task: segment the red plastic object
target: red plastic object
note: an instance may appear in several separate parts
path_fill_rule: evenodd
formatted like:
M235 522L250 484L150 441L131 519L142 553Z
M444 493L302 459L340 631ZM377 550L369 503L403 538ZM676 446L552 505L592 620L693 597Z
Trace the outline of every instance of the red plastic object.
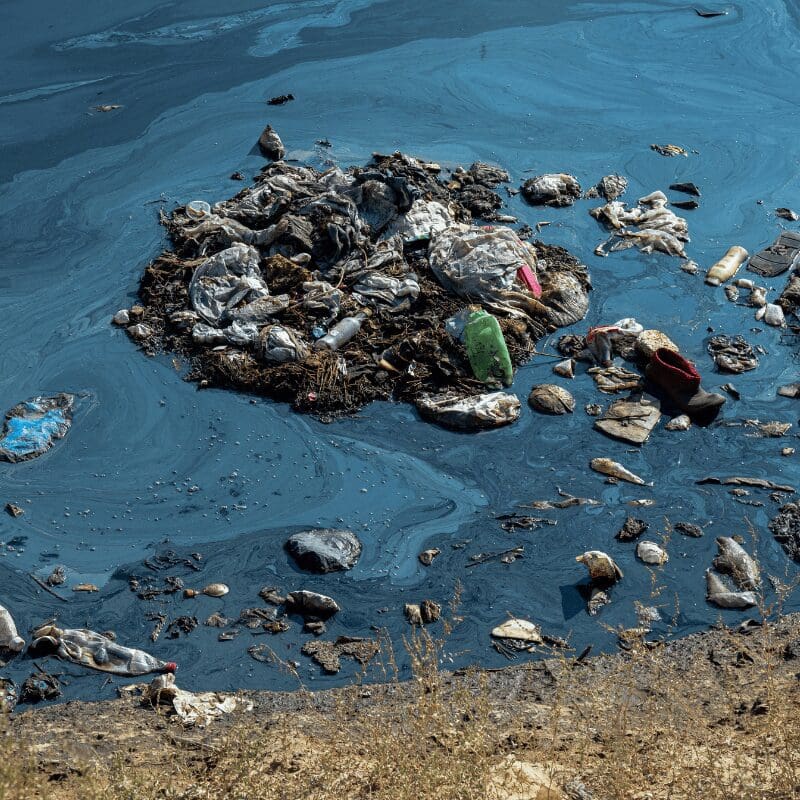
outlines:
M524 265L518 268L517 273L518 278L520 279L537 299L541 297L542 293L541 287L535 275L528 265Z
M168 662L165 664L164 671L167 672L174 673L177 669L177 663L175 662Z

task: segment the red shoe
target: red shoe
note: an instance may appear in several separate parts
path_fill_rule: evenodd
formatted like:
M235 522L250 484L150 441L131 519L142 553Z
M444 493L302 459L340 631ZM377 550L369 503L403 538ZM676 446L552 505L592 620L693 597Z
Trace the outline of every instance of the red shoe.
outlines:
M700 385L701 377L694 364L675 351L665 348L659 348L653 355L646 369L646 374L649 380L664 391L677 407L693 418L713 418L727 399L722 395L705 391Z

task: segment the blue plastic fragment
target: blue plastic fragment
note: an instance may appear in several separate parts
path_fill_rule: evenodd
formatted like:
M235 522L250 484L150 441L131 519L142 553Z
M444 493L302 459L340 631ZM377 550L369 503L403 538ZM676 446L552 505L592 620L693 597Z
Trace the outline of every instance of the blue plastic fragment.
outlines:
M64 393L49 397L38 397L19 403L7 412L3 434L0 438L0 459L12 462L16 462L33 458L43 454L52 446L54 441L63 437L71 427L74 396Z

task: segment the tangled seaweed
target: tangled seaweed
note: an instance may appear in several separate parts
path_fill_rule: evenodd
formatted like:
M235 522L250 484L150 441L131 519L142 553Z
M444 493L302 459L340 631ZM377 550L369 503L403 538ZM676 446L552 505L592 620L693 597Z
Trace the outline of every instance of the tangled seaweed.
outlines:
M160 217L173 246L147 265L140 284L141 305L131 309L128 332L149 354L167 350L183 356L192 365L187 377L200 384L248 391L291 403L294 410L327 419L355 411L374 400L414 401L423 396L451 390L463 396L485 391L486 386L473 378L463 345L446 333L445 322L470 302L481 302L481 297L457 296L440 284L429 262L429 236L448 227L471 223L473 215L496 223L514 220L495 212L503 203L494 188L509 177L503 170L476 162L468 171L458 167L443 181L440 167L399 153L388 156L376 154L368 166L321 171L280 161L266 165L251 186L212 207L196 201ZM537 277L543 292L538 300L521 285L503 296L508 302L487 304L498 317L514 366L531 357L537 340L547 332L581 319L588 310L588 271L566 249L533 241ZM371 310L357 335L338 350L313 349L313 341L338 320L367 308Z

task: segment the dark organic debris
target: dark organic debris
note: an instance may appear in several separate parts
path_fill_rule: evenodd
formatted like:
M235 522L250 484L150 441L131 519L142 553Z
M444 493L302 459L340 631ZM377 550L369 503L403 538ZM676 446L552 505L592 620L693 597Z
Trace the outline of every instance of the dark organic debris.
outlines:
M694 210L699 207L699 203L695 200L681 200L677 201L671 201L671 205L675 207L679 208L683 210Z
M267 102L268 105L275 106L284 104L291 101L295 99L293 94L289 93L290 94L281 95L270 98Z
M798 221L800 218L796 212L789 208L784 207L780 207L775 210L777 216L790 221Z
M693 182L683 182L679 183L670 184L669 189L698 197L700 197L701 193L698 187Z
M781 485L765 479L738 476L723 478L708 476L695 482L698 484L711 484L726 485L747 486L789 493L796 493L794 487L787 485Z
M695 13L699 16L703 18L711 18L728 15L728 10L711 10L699 9L695 8Z
M680 533L689 537L695 538L699 538L703 536L703 529L699 526L695 524L681 521L675 523L674 529Z
M34 704L43 701L52 700L57 698L62 695L60 683L56 677L44 672L38 671L30 675L21 686L20 702Z
M25 513L23 509L19 506L12 503L6 503L5 508L6 512L11 516L17 518L21 516Z
M524 546L518 546L504 551L489 553L480 553L470 556L469 564L468 562L465 567L473 567L496 559L502 563L509 564L514 562L517 558L521 558L524 553Z
M651 149L663 156L672 157L679 155L688 156L687 151L682 147L672 144L661 145L659 144L651 144Z
M527 530L536 530L544 526L553 526L557 524L556 520L546 518L520 515L513 513L496 516L496 519L500 521L502 529L506 531L512 531L520 529Z
M758 359L751 345L738 335L734 337L721 334L713 337L709 340L708 349L713 358L719 370L732 373L739 373L755 369L758 365Z
M305 655L310 656L326 673L335 674L341 669L341 657L350 657L362 665L368 664L379 651L379 643L372 639L349 637L338 637L335 641L315 640L306 641L300 651Z
M800 562L800 504L791 502L781 506L776 517L770 521L769 527L775 539L782 547L789 557L796 561Z
M621 541L632 541L636 539L644 533L649 528L649 524L643 520L636 518L628 517L622 527L614 537Z
M192 366L187 377L205 386L236 388L292 403L295 410L325 418L352 412L377 399L410 402L451 391L457 399L480 394L487 386L473 377L463 344L448 333L444 323L471 302L482 299L484 307L496 315L514 367L529 359L539 338L559 325L571 324L586 313L590 285L586 268L560 246L523 242L507 228L492 228L533 262L542 297L536 297L511 268L503 270L503 287L493 285L485 297L464 299L440 283L429 256L429 240L443 231L477 231L467 227L475 214L496 220L498 201L494 188L508 177L503 170L479 162L441 179L439 166L398 153L377 155L364 167L318 169L279 161L265 166L254 182L233 198L213 205L196 200L161 218L173 245L147 267L140 283L141 311L128 331L149 354L168 349L186 358ZM350 332L334 351L319 343L343 322ZM284 150L269 128L260 141L272 158L281 158Z
M361 544L355 534L348 530L328 529L316 529L300 532L291 536L285 546L287 551L301 568L318 573L326 573L351 569L356 563L361 553Z

